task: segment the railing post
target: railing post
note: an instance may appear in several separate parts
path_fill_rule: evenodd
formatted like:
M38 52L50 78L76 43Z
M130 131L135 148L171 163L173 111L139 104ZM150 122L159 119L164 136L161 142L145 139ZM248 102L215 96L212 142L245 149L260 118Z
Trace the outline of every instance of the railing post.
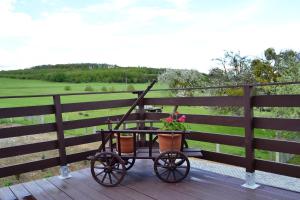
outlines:
M53 98L55 110L56 129L57 133L58 146L59 150L60 166L60 178L64 179L69 178L71 177L69 173L69 170L67 165L67 161L65 145L64 136L63 122L62 115L62 111L61 100L59 95L54 95Z
M244 102L243 100L244 108L244 118L245 138L245 151L246 165L245 184L241 185L244 187L252 189L255 189L260 186L255 183L255 162L254 141L254 135L253 116L253 112L252 97L253 87L249 85L245 85L244 88Z
M145 115L144 102L145 101L141 100L138 105L138 120L145 120ZM140 130L144 130L145 128L145 122L139 122L138 125L138 129ZM140 139L142 142L143 145L146 139L146 135L144 134L140 134ZM137 94L138 94L138 98L142 95L143 91L138 91Z

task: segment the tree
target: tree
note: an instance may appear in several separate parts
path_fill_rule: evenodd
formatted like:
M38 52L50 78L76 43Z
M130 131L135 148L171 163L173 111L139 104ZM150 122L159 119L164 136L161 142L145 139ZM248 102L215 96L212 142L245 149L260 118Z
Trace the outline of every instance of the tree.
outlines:
M167 69L165 73L161 74L158 78L159 82L167 84L170 88L183 88L181 89L195 87L204 86L204 79L205 79L204 75L199 72L195 70L191 70L173 69ZM194 94L194 90L182 90L180 91L175 91L173 92L177 95L184 96L193 96Z
M254 59L253 61L252 59L251 65L252 71L256 82L260 83L264 83L277 82L278 74L268 61L266 61L258 59Z

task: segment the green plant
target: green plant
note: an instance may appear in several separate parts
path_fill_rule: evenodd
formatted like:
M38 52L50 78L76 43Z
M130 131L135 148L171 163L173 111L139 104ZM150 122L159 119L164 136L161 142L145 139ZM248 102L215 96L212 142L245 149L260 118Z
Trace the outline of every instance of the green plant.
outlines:
M65 86L64 89L66 91L70 91L71 90L71 86Z
M94 91L94 88L91 86L86 86L84 90L85 91Z
M127 87L127 91L134 91L135 89L133 85L131 84L130 83Z
M107 92L108 91L106 86L102 86L101 91L103 92Z
M7 187L12 185L13 183L13 182L9 180L5 180L3 183L3 186Z
M109 92L114 92L115 90L115 89L112 85L109 89Z
M184 115L179 116L179 113L177 112L173 115L171 115L167 118L160 120L164 123L163 124L162 130L180 130L184 131L187 130L187 125L185 124L186 118L186 116Z

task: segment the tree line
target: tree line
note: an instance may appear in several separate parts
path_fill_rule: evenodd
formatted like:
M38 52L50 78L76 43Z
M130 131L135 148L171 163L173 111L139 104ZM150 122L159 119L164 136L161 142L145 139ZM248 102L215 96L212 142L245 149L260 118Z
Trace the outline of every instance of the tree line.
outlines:
M0 77L4 77L20 79L33 79L50 81L57 82L70 82L74 83L91 82L106 82L125 83L123 82L132 83L145 83L157 78L157 76L165 71L165 69L150 68L144 67L122 67L115 65L104 64L86 63L81 63L79 64L67 64L47 65L35 66L31 68L27 69L18 70L2 71L0 73Z

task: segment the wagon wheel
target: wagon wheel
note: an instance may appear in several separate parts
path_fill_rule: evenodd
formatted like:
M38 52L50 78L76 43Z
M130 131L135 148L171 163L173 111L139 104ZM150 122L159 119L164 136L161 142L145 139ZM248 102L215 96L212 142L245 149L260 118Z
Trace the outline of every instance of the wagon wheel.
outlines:
M94 179L101 185L110 187L118 185L123 179L126 173L124 161L116 154L111 152L103 152L95 156L95 158L91 160L91 172Z
M157 135L153 138L152 142L152 146L153 145L157 142L158 136ZM186 140L184 138L184 148L188 148L188 144Z
M157 142L158 136L155 136L152 141L152 143L153 147L155 143L159 144ZM183 145L184 148L188 148L188 144L186 140L184 138L184 145L183 143L184 147ZM180 165L184 162L180 163L177 164ZM154 161L155 161L155 159L151 159Z
M190 169L190 164L188 159L182 152L176 151L166 151L168 152L161 153L156 159L154 163L154 170L158 178L165 182L171 183L175 183L180 181L184 179L188 174Z
M125 168L126 171L132 168L134 164L136 159L134 158L123 158L124 162ZM120 164L118 164L117 166L119 169L120 165Z

